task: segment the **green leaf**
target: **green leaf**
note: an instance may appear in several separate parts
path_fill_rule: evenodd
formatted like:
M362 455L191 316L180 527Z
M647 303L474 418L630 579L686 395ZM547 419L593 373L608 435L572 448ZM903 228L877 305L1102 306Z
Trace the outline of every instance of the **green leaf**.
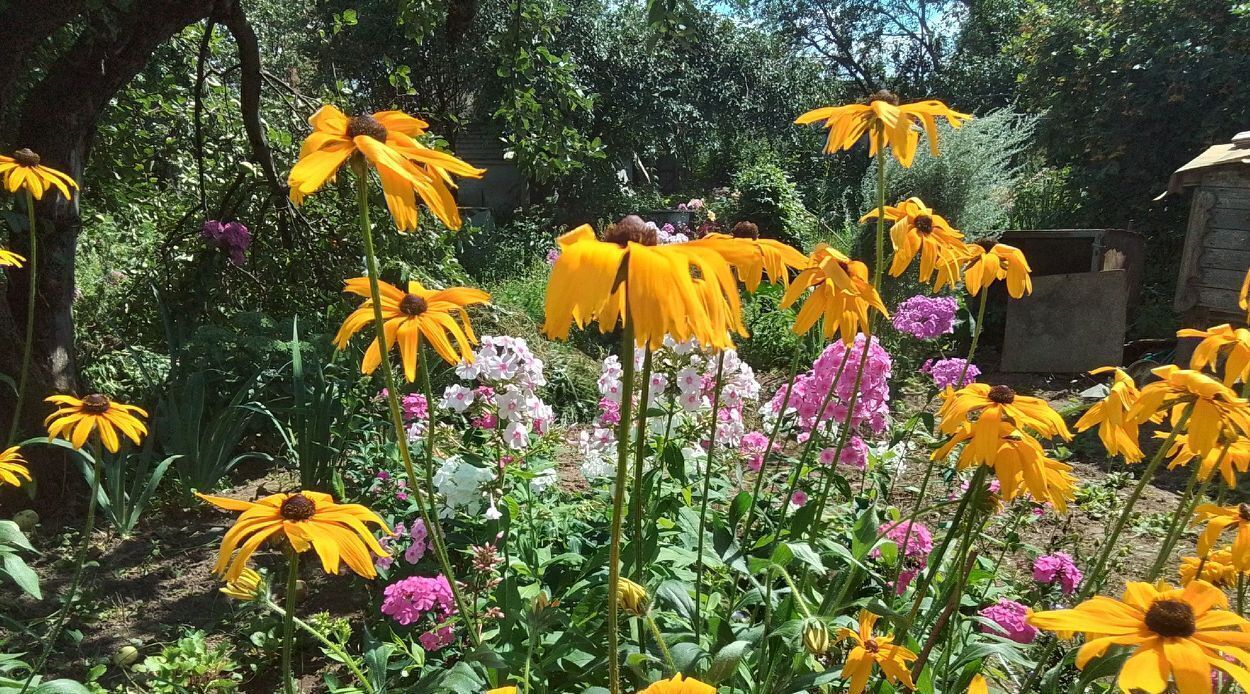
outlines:
M15 522L8 520L0 521L0 545L7 545L31 551L35 551L33 547L25 537L20 528Z
M716 653L710 666L703 679L711 684L715 684L733 674L742 658L750 647L750 642L738 640L724 646Z
M656 598L661 599L673 609L688 623L693 623L694 603L684 583L676 580L667 580L656 591Z
M14 554L6 554L3 558L3 569L22 590L36 599L41 601L42 597L40 589L38 575L25 562L22 558Z

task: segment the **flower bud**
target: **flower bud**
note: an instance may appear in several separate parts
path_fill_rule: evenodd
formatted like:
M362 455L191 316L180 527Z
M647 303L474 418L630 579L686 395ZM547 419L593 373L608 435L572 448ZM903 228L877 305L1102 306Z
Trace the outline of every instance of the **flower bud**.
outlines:
M816 618L811 618L805 621L802 634L803 644L805 648L810 654L818 656L826 653L830 646L830 634L824 622Z
M617 592L617 599L620 607L636 616L642 616L646 613L649 597L644 587L624 577L620 577Z

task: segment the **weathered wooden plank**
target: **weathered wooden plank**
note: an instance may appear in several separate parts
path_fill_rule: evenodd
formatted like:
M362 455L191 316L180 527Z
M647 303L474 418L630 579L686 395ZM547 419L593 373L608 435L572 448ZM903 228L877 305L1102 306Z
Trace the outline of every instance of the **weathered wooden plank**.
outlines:
M1234 250L1241 250L1250 249L1250 230L1225 229L1210 227L1202 237L1201 244L1202 248L1208 248Z
M1185 313L1201 301L1200 294L1196 291L1193 281L1199 267L1199 259L1203 250L1207 245L1207 224L1211 210L1217 198L1211 191L1200 189L1193 195L1174 301L1174 309L1179 313ZM1247 234L1246 242L1250 244L1250 234Z
M1197 290L1199 296L1198 303L1200 307L1233 312L1240 311L1238 304L1238 290L1232 290L1199 286Z
M1246 275L1245 269L1237 270L1215 269L1202 268L1195 279L1196 284L1210 288L1227 289L1238 292Z
M1244 272L1250 268L1250 250L1237 250L1204 248L1199 263L1200 271L1206 269L1231 270Z
M1235 209L1250 210L1250 188L1244 188L1217 186L1200 186L1197 190L1211 192L1216 198L1219 207L1227 209Z
M1242 230L1250 229L1250 209L1242 209L1223 206L1218 200L1211 211L1210 222L1211 227Z
M1250 167L1235 165L1227 165L1217 168L1209 169L1202 173L1201 181L1203 186L1250 187L1250 177L1248 173Z

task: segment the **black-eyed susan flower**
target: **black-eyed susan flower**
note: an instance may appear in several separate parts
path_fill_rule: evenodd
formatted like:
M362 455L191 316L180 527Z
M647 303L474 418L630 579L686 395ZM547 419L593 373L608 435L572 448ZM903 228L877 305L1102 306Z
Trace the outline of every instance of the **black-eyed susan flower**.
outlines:
M21 268L25 262L27 258L6 249L0 249L0 266Z
M47 397L45 401L57 406L56 410L44 420L50 438L62 438L67 440L76 448L82 448L93 431L97 431L100 440L108 451L115 453L119 450L119 431L137 445L149 431L142 420L149 414L141 408L117 402L102 394L94 393L81 399L68 395L55 395Z
M518 688L515 686L506 686L487 690L486 694L517 694Z
M409 281L406 292L388 283L379 281L387 354L397 343L406 380L412 382L416 378L419 350L422 339L426 340L440 357L452 364L473 360L472 346L477 342L465 307L488 302L491 296L480 289L457 287L441 290L427 290L419 282ZM368 277L359 277L345 281L345 292L364 297L366 301L348 316L333 340L339 350L344 349L352 336L374 322L375 318ZM375 337L366 350L362 363L362 373L372 373L381 362L382 352Z
M852 148L867 132L870 144L870 156L876 156L881 149L888 145L894 157L905 167L911 167L919 140L919 132L915 126L920 125L927 135L932 155L938 156L938 136L936 124L938 118L946 118L952 127L958 128L973 116L952 110L940 101L930 100L900 105L898 97L884 89L870 96L868 103L819 108L806 112L795 120L796 124L803 125L820 122L829 131L824 151L829 154Z
M1076 666L1082 670L1095 658L1102 656L1111 646L1127 646L1133 649L1120 670L1117 683L1123 692L1143 691L1152 694L1162 694L1173 681L1179 694L1209 694L1213 667L1231 676L1242 688L1250 687L1250 656L1244 649L1250 645L1250 622L1228 610L1228 600L1224 593L1205 581L1197 580L1180 589L1140 582L1128 582L1122 601L1098 595L1070 609L1034 612L1027 619L1034 627L1057 632L1083 632L1088 638L1076 656Z
M1240 569L1250 568L1250 505L1244 503L1228 507L1205 503L1194 508L1194 523L1206 522L1206 527L1197 539L1197 551L1200 556L1207 555L1223 533L1231 529L1236 531L1231 553Z
M342 562L360 576L371 579L377 575L371 553L379 557L390 556L380 545L368 528L368 524L376 525L389 535L390 530L376 513L359 504L337 504L329 494L309 491L292 493L277 493L252 502L222 497L196 494L202 499L224 510L242 512L224 536L214 571L230 582L236 581L245 571L248 559L268 539L278 536L285 540L295 552L302 553L311 549L315 550L326 573L337 574Z
M908 669L917 656L902 645L894 644L892 636L876 636L872 631L879 616L865 610L860 612L858 630L842 627L837 630L838 641L850 638L854 644L849 653L840 676L849 682L848 694L860 694L865 688L875 664L892 684L901 684L909 689L915 689Z
M946 264L947 273L958 273L959 264L965 253L962 233L952 227L944 218L929 207L918 197L911 197L895 206L885 206L883 218L892 223L890 234L894 249L889 272L894 277L902 275L919 252L920 256L919 281L928 283L935 270ZM879 210L874 209L860 218L860 223L877 218Z
M835 249L821 243L811 254L812 265L800 273L784 294L780 307L787 308L795 303L807 288L811 290L799 311L792 329L796 334L804 334L823 318L823 335L827 340L839 335L844 343L849 344L854 341L856 334L869 325L869 311L874 310L887 317L888 313L877 291L868 278L868 270L863 262L851 259Z
M1247 322L1250 323L1250 271L1247 272L1240 289L1238 301L1239 306L1242 310L1247 312Z
M1139 444L1139 422L1127 416L1140 394L1140 392L1131 376L1117 367L1101 367L1091 371L1092 376L1109 372L1113 374L1113 379L1105 398L1089 408L1075 424L1075 429L1081 432L1098 425L1098 434L1109 456L1122 455L1127 463L1138 462L1144 457Z
M975 674L969 684L966 694L989 694L988 680L982 674Z
M1189 556L1181 558L1178 572L1182 586L1187 586L1197 578L1212 584L1218 588L1230 588L1236 585L1238 575L1248 573L1243 569L1239 570L1234 564L1232 552L1228 549L1221 549L1204 556ZM1201 576L1196 575L1201 568Z
M996 281L1006 280L1009 296L1018 299L1032 292L1031 269L1022 251L1008 244L996 243L987 248L979 244L969 244L965 246L966 256L964 271L964 282L970 294L974 296L987 289ZM941 288L943 283L939 282L937 288Z
M645 614L648 608L649 598L647 591L642 585L621 576L618 580L617 595L618 603L623 610L640 617Z
M696 337L702 345L722 350L731 347L730 331L746 335L736 280L722 250L714 246L689 243L658 245L654 230L632 214L607 228L603 240L598 240L590 226L584 224L557 239L562 252L553 265L546 292L544 333L555 339L567 339L571 327L597 323L602 332L608 332L625 320L632 326L636 344L652 350L662 345L665 334L680 342Z
M990 466L1000 483L999 495L1003 501L1009 502L1027 492L1037 501L1050 503L1059 513L1066 513L1068 502L1074 498L1076 478L1071 475L1071 467L1049 457L1040 442L1006 421L999 424L997 447L990 458L982 458L972 445L963 447L957 462L957 469L962 470L978 464ZM946 458L958 444L969 442L975 436L972 422L964 422L949 440L932 454L934 460Z
M265 584L260 574L251 568L244 567L236 579L227 582L223 587L219 589L221 593L233 599L245 602L255 601L263 595Z
M1227 324L1222 324L1205 331L1194 329L1182 329L1176 334L1182 338L1199 338L1201 341L1195 349L1190 362L1191 369L1200 371L1210 366L1213 371L1223 355L1223 384L1231 386L1239 380L1245 381L1250 374L1250 330L1243 328L1234 328Z
M334 179L338 171L349 158L359 153L377 170L390 212L401 232L416 229L418 220L417 195L448 228L459 229L461 218L451 192L453 175L476 178L486 173L449 154L426 147L415 139L426 132L428 123L398 111L386 111L349 117L335 107L327 105L318 110L308 121L314 130L302 145L299 159L289 174L290 198L296 205L301 204L304 198Z
M1231 488L1236 487L1236 474L1246 472L1250 467L1250 440L1243 438L1229 439L1227 431L1223 436L1223 443L1212 448L1204 454L1200 454L1192 447L1189 436L1185 434L1176 434L1169 449L1164 453L1170 458L1168 469L1186 466L1197 459L1199 467L1198 474L1200 480L1209 480L1214 471L1218 471L1225 482ZM1170 436L1169 432L1161 431L1155 434L1156 438L1165 439Z
M55 189L68 199L72 197L71 190L79 188L76 182L68 175L55 169L42 165L39 155L26 148L15 151L11 156L0 155L0 181L8 192L12 193L26 189L35 200L40 200L47 190Z
M656 681L638 694L715 694L718 689L713 686L692 678L686 678L680 673L676 673L672 679Z
M828 652L832 644L831 635L823 619L817 617L813 617L803 621L802 642L806 651L811 655L820 656Z
M0 485L21 486L23 477L26 481L31 481L32 478L21 454L19 446L13 446L0 453Z
M1192 407L1187 428L1188 439L1187 444L1197 454L1205 456L1221 443L1221 438L1229 440L1250 434L1250 405L1230 388L1209 375L1190 369L1182 369L1174 365L1166 365L1152 370L1153 374L1160 379L1143 387L1128 416L1139 422L1145 422L1160 413L1170 414L1174 424L1178 422L1182 412L1188 407Z
M1019 429L1028 429L1048 438L1057 436L1069 441L1072 436L1061 416L1040 398L1018 395L1010 386L974 383L958 390L948 389L942 393L944 402L939 410L940 430L947 434L956 434L966 422L970 424L972 456L979 462L991 461L998 450L1002 434L1001 423L1006 422ZM978 415L975 420L969 419L972 414Z
M790 246L775 240L753 236L728 236L721 234L713 233L681 245L686 249L705 247L714 251L733 267L739 278L750 292L755 292L765 277L772 283L789 284L789 273L791 269L804 269L810 265L810 260L804 254Z

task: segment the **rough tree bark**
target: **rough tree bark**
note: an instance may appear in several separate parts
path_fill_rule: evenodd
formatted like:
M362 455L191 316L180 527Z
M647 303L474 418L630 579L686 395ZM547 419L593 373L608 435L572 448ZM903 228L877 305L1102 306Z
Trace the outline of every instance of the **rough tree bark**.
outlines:
M156 48L187 26L212 16L221 19L239 38L241 53L247 53L256 75L243 89L253 111L258 109L260 66L255 36L242 13L241 0L133 0L124 12L80 14L87 2L68 0L0 4L0 93L14 93L9 89L44 40L73 21L85 24L74 45L60 53L21 103L16 133L0 133L0 143L10 149L28 147L40 155L45 163L82 182L100 116L114 95L144 68ZM77 196L71 201L51 193L36 205L39 230L38 279L31 379L23 412L22 432L28 436L37 433L48 408L41 401L50 392L75 392L77 384L72 306L75 294L75 256L81 225ZM9 269L6 295L0 302L0 370L16 379L20 363L30 274L27 269ZM249 142L271 185L278 181L257 117L248 127ZM0 423L10 421L15 397L6 389L0 389ZM13 234L11 246L17 252L28 256L28 243L25 234ZM55 493L62 487L55 479L40 479L42 494Z

